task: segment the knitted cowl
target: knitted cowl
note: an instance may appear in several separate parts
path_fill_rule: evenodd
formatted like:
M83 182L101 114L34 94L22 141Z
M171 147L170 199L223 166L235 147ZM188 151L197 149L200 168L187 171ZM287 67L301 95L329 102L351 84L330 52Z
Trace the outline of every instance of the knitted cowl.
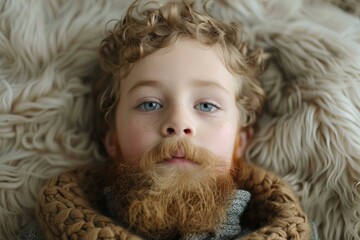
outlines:
M83 239L90 240L101 239L105 240L116 239L142 239L121 226L117 225L115 221L104 215L105 209L102 196L105 185L105 179L106 165L92 165L61 174L49 180L39 193L36 211L37 219L47 239ZM311 229L309 222L297 199L287 184L276 175L255 166L245 164L238 173L237 182L239 188L249 191L252 197L242 218L250 227L257 230L246 236L238 239L254 240L267 239L310 239Z

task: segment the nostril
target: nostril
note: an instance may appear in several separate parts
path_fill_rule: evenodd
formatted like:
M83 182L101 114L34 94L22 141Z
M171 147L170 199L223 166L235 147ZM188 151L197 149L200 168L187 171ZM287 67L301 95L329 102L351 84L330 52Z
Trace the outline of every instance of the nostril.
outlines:
M184 129L184 133L187 134L191 134L191 129Z
M169 134L174 134L175 132L176 131L172 128L167 128L168 135Z

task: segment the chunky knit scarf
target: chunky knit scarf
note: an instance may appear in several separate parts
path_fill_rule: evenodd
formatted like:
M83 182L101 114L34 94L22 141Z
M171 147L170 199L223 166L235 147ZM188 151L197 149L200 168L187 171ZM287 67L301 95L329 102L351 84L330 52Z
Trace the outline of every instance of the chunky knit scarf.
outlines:
M104 178L105 166L98 165L80 168L70 172L62 174L49 180L40 193L37 204L37 219L43 232L48 239L142 239L130 232L124 227L117 225L115 221L103 214L106 210L103 200ZM311 239L312 232L310 224L297 199L287 185L277 175L251 165L241 167L237 183L240 188L250 192L252 196L242 217L248 223L248 227L257 230L243 237L235 239L249 239L253 240L264 239Z

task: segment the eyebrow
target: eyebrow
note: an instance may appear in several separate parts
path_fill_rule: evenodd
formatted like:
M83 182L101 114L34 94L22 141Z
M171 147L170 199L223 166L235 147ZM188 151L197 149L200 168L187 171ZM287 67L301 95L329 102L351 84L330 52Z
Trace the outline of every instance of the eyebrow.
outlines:
M163 85L158 81L154 80L143 80L138 82L130 88L127 94L129 94L138 88L147 86L154 87L158 87Z
M215 87L220 89L226 92L227 93L229 93L227 89L226 89L218 83L213 81L205 80L195 80L192 84L193 86L198 87Z
M163 85L160 81L154 80L142 80L133 85L129 90L127 94L129 94L135 90L142 87L163 87ZM205 80L194 80L191 85L195 87L215 87L220 89L226 92L227 93L229 93L227 89L226 89L218 83L213 81Z

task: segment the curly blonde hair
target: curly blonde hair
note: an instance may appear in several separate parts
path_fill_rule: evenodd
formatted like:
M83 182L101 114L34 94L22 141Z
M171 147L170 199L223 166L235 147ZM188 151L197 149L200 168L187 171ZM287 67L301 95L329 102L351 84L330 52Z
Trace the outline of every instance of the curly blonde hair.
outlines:
M261 51L250 51L241 38L239 27L232 23L225 23L211 17L206 10L206 4L204 4L204 12L200 13L193 9L193 3L177 2L168 2L162 5L158 3L153 7L154 2L148 3L140 10L141 1L137 0L129 7L124 18L116 23L114 27L103 40L99 49L101 66L103 73L93 86L93 91L97 113L95 112L97 135L100 139L104 137L108 128L113 126L115 109L119 99L121 80L127 76L135 62L160 49L171 45L181 38L194 39L207 46L217 46L222 50L223 61L227 69L237 78L236 100L242 127L250 126L255 122L262 108L265 94L257 78L262 62Z

